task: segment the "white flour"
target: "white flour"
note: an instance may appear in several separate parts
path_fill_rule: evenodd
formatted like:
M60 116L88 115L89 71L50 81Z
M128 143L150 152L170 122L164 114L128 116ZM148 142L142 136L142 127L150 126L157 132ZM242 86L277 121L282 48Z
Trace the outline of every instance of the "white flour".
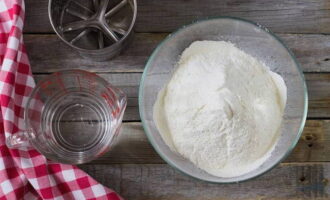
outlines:
M176 71L167 86L159 93L154 108L154 120L164 140L171 149L188 159L200 168L211 174L222 177L232 177L244 174L259 167L269 156L278 138L284 109L286 102L286 86L281 76L270 71L267 67L251 56L242 51L229 42L219 41L195 41L183 52Z

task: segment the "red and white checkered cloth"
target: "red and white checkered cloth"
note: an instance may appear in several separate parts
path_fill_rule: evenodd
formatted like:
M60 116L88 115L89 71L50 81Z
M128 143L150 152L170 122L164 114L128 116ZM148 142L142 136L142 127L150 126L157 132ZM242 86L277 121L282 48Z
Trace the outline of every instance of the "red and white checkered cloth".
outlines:
M75 166L60 164L49 161L34 149L30 148L19 150L8 149L5 143L5 138L20 130L24 130L23 111L29 95L35 85L24 46L23 41L22 33L24 18L24 0L0 0L0 62L1 66L0 75L0 158L0 200L5 199L106 199L115 200L122 199L116 193L100 184Z

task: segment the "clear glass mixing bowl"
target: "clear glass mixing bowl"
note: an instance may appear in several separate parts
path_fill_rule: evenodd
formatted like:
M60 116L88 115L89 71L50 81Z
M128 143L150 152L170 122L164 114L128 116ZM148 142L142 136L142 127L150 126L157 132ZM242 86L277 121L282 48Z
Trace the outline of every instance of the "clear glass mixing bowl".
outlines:
M142 121L147 137L160 156L169 164L183 173L195 178L209 182L220 183L227 183L243 181L253 178L270 170L288 156L291 151L295 146L301 135L305 123L307 112L307 90L303 74L294 56L281 40L265 28L257 24L241 19L226 17L221 17L200 21L183 27L174 33L169 35L154 51L148 61L141 81L139 95L139 108ZM287 86L287 93L288 95L280 137L269 159L264 162L259 168L246 174L240 176L229 178L216 177L198 168L192 163L178 154L171 151L164 142L156 127L153 118L153 107L158 93L170 79L175 69L175 65L184 49L197 40L222 40L231 42L241 49L265 63L274 71L282 76Z

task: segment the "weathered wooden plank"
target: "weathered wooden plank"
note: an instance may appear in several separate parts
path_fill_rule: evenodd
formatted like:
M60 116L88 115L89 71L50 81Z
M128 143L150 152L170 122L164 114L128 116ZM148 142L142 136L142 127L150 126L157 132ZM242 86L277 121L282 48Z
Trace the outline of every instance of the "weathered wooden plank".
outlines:
M232 16L245 18L259 23L271 29L272 31L282 33L330 33L330 27L328 25L330 21L329 8L330 10L330 2L327 0L305 0L301 1L297 0L290 1L282 0L274 0L264 1L252 0L248 1L240 0L225 0L221 1L205 0L202 2L198 0L169 0L165 1L145 0L138 0L138 15L136 23L136 31L141 32L170 32L185 24L191 23L194 20L217 16ZM48 19L48 1L42 0L26 0L26 19L25 32L44 33L53 32Z
M136 35L131 45L119 56L109 61L101 62L96 62L89 59L82 58L73 50L65 44L55 35L51 34L39 35L25 35L24 37L32 68L34 73L47 73L65 69L79 68L97 72L142 72L145 64L153 49L164 39L167 34L163 33L154 34L148 33L141 33ZM292 49L305 72L330 72L330 35L289 34L280 34L279 36L287 43L288 47Z
M117 139L111 150L101 157L89 164L117 164L128 163L132 164L133 163L138 164L149 163L153 164L158 163L165 163L155 151L149 142L145 134L141 123L135 122L130 123L123 123L120 134L119 134Z
M330 35L324 35L302 34L279 34L279 36L287 45L294 53L304 72L330 72Z
M116 142L110 151L98 159L92 162L91 164L120 164L127 163L131 164L133 163L138 164L147 163L154 164L165 163L163 161L153 148L146 137L141 123L136 122L134 123L124 123ZM294 150L284 162L330 162L330 140L330 120L308 120L305 127L303 134Z
M136 34L132 43L121 55L109 61L99 62L94 61L80 57L79 54L64 43L54 34L36 35L24 35L24 38L26 46L33 72L38 73L47 73L67 69L78 68L98 72L142 72L145 64L154 47L168 34Z
M49 1L39 0L41 1L33 0L26 0L25 3L25 20L24 31L27 32L43 33L48 32L54 32L51 26L48 15L48 5Z
M330 156L328 152L330 152L330 137L330 120L307 120L303 133L303 134L294 150L290 155L284 162L313 162L311 161L320 162L330 162Z
M329 20L329 1L300 1L296 0L292 1L287 1L283 0L277 1L262 1L254 0L250 1L238 0L231 0L221 1L207 0L202 3L198 0L192 0L188 1L184 0L172 0L164 2L160 1L146 0L139 2L139 17L137 21L137 31L149 32L162 31L171 31L176 29L184 24L187 24L194 20L201 19L208 17L225 16L231 16L244 18L254 21L267 27L274 32L289 33L325 33L330 31L330 27L325 27Z
M309 105L308 118L330 118L330 73L306 73L305 76L307 84L309 95ZM128 104L127 110L124 116L124 120L137 121L141 119L138 112L138 88L140 81L142 73L99 73L99 75L114 85L122 89L127 95L129 99ZM38 75L34 75L37 80L47 75Z
M213 184L199 181L179 173L168 165L162 164L144 164L136 165L132 164L112 165L85 165L80 167L96 179L105 185L115 189L118 192L126 199L135 200L189 200L222 200L229 199L252 200L262 199L273 200L324 200L329 199L330 189L328 182L330 174L330 163L316 163L312 164L303 163L299 164L282 164L269 172L255 179L246 182L233 184ZM120 177L118 177L118 171L120 171Z
M326 118L330 116L330 89L329 91L330 85L330 74L328 73L324 74L320 73L322 74L305 74L306 81L307 83L309 99L309 106L308 117L322 118Z

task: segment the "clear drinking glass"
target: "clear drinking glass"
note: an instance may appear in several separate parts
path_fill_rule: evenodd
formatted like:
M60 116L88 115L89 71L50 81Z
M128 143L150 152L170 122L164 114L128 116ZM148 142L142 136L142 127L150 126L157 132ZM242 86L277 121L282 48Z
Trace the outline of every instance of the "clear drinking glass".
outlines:
M54 73L46 77L37 84L30 96L24 114L26 129L13 135L7 139L7 146L11 148L17 148L31 145L44 155L49 159L64 163L75 164L85 163L98 157L110 148L112 143L119 132L120 127L127 100L125 94L120 90L114 87L102 78L93 73L81 70L68 70Z

